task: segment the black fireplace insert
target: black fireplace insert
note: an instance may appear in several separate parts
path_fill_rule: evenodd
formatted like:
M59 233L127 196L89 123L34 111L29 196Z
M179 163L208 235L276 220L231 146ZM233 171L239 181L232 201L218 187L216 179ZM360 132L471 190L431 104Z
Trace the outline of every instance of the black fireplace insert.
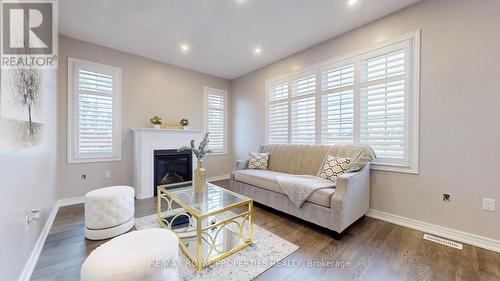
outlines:
M192 155L191 151L178 151L174 149L169 150L154 150L154 196L157 196L157 186L162 185L166 185L173 188L184 183L192 181Z

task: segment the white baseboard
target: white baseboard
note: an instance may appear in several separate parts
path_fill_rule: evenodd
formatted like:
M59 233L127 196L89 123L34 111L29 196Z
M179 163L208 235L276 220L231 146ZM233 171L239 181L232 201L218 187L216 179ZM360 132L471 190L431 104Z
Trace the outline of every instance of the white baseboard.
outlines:
M58 211L60 207L83 203L84 201L84 196L71 198L61 199L56 202L50 214L40 235L28 260L25 265L21 274L18 280L21 281L29 281L34 270L46 240L54 221Z
M230 178L230 175L219 175L221 176L216 176L210 177L206 180L209 182L215 181L226 180Z
M473 234L428 223L379 211L370 209L366 216L399 225L420 231L445 238L493 251L500 252L500 241Z
M57 213L58 209L58 204L57 201L51 212L41 233L28 260L25 265L21 274L18 281L29 281L37 262L45 242L53 223Z
M58 207L73 205L78 204L84 203L84 196L79 196L81 197L76 197L61 199L57 201Z

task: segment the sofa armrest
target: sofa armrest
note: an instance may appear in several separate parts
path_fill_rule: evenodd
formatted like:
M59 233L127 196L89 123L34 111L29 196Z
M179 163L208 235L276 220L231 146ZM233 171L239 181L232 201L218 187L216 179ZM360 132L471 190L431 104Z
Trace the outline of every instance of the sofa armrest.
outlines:
M236 163L234 171L238 170L242 170L247 168L248 166L248 161L250 160L246 159L242 159L244 160L237 160Z
M336 220L339 226L339 230L336 232L341 232L358 219L367 213L369 208L370 188L370 164L368 163L359 171L340 175L337 179L336 189L331 201L331 208L334 220Z

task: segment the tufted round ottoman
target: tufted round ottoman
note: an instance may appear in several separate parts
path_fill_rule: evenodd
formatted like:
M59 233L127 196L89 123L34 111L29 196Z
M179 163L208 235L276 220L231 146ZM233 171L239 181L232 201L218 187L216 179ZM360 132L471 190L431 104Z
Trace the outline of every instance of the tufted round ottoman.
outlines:
M92 251L81 267L81 281L157 281L178 280L178 238L172 231L164 229L159 229L155 228L131 232L112 239Z
M119 235L128 231L134 226L134 189L129 186L114 186L97 189L89 192L85 195L85 238L92 240L98 240L110 238Z

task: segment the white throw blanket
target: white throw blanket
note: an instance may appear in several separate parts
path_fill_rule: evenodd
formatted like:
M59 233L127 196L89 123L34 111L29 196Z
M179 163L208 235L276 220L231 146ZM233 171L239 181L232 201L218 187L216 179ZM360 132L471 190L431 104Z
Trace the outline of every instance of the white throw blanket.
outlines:
M312 193L320 189L327 188L331 188L335 187L335 183L329 180L320 177L308 175L281 175L276 177L276 179L283 191L290 199L294 205L299 209L309 197Z

